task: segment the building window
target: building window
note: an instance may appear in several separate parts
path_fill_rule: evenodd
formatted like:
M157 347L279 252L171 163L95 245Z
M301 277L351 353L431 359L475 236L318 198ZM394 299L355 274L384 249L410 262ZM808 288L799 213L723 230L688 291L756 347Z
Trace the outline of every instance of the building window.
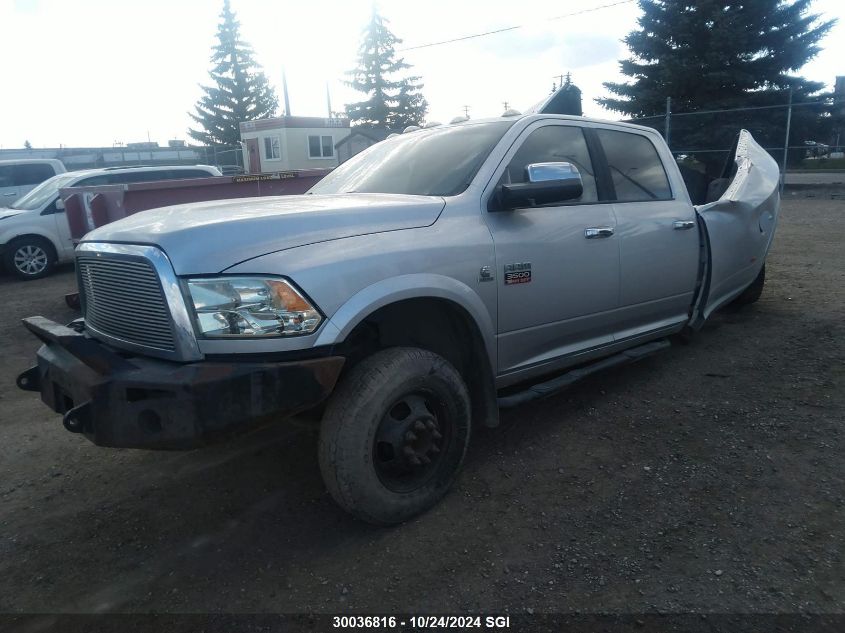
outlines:
M309 157L312 158L330 158L334 157L334 148L333 137L329 135L320 136L318 135L308 135Z
M265 159L270 160L277 160L281 158L280 149L280 136L272 136L270 137L265 137L264 139Z

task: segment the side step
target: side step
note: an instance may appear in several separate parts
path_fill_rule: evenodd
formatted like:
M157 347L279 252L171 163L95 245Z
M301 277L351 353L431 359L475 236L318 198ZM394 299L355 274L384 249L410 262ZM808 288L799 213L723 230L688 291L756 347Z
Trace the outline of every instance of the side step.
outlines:
M670 342L666 339L661 339L622 352L577 369L572 370L552 380L535 385L523 391L507 396L497 398L497 403L500 408L511 408L533 400L549 396L588 376L603 370L637 361L653 354L670 346Z

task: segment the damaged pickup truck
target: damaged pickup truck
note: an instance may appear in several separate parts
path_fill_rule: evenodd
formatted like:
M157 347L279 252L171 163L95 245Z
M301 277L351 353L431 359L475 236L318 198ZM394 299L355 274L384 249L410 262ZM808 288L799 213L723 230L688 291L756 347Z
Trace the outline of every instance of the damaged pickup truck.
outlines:
M722 176L711 183L705 200L691 200L675 160L658 133L645 127L549 114L529 114L413 130L378 143L335 169L305 195L199 203L142 212L90 232L76 249L76 268L84 318L64 326L36 316L24 322L42 342L35 366L18 377L19 387L38 392L49 407L62 414L65 428L101 446L188 450L308 409L323 410L317 457L326 485L339 505L366 521L383 524L398 523L434 505L456 479L474 426L497 426L500 408L549 393L596 369L632 360L668 344L667 337L697 330L714 310L729 302L754 302L760 295L780 204L777 163L743 130Z

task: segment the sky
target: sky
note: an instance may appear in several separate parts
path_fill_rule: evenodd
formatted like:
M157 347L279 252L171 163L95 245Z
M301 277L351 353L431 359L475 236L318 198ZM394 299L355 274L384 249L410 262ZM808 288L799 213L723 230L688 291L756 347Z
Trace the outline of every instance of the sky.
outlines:
M4 59L0 114L0 148L20 148L28 139L33 147L91 147L150 140L165 145L170 138L188 140L189 112L201 94L200 84L208 81L209 61L223 0L0 0L0 59ZM463 113L466 105L472 118L501 115L506 101L511 108L526 109L549 94L556 75L571 72L573 82L582 90L585 115L619 119L593 102L606 94L601 82L623 80L617 62L629 54L621 39L635 27L639 12L635 1L566 17L561 16L606 5L617 0L543 0L428 0L422 3L397 0L379 0L378 5L393 32L404 41L396 48L401 49L521 24L519 29L460 42L400 52L426 86L423 91L430 104L427 120L446 122ZM327 116L326 85L335 111L364 96L343 85L344 73L355 66L361 32L369 18L373 0L230 0L239 19L243 38L250 43L281 100L282 71L286 74L292 115ZM813 11L840 21L822 42L823 52L803 69L802 75L832 87L836 75L845 75L845 1L815 0Z

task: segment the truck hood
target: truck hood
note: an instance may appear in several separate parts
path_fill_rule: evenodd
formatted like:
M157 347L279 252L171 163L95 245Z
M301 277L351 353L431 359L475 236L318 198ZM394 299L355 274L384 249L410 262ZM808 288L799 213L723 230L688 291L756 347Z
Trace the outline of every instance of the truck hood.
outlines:
M415 196L391 194L333 194L329 195L303 195L237 199L179 205L144 211L96 229L83 238L83 242L106 242L156 245L166 252L178 275L215 273L255 257L304 245L373 233L423 227L433 225L446 203L441 197Z

